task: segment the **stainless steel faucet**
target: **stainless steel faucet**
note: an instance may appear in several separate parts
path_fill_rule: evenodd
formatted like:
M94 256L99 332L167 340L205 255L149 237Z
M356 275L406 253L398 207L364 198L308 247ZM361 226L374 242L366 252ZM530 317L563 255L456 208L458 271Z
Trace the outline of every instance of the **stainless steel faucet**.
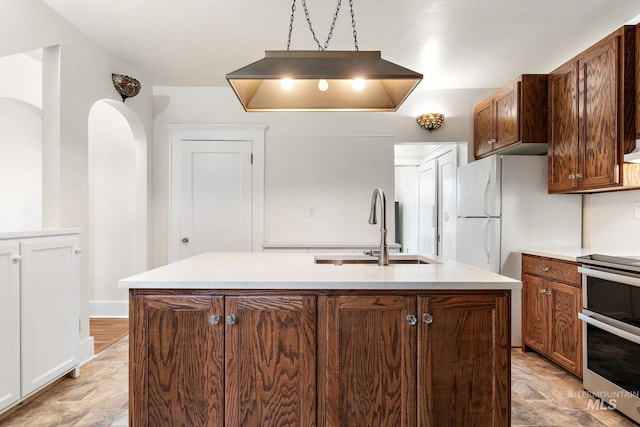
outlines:
M386 214L386 202L384 193L382 189L376 188L373 192L371 202L371 207L369 220L369 224L377 224L376 213L376 203L378 198L380 201L380 208L381 212L380 217L380 247L378 251L365 251L365 254L375 256L379 256L379 265L389 265L389 256L387 243Z

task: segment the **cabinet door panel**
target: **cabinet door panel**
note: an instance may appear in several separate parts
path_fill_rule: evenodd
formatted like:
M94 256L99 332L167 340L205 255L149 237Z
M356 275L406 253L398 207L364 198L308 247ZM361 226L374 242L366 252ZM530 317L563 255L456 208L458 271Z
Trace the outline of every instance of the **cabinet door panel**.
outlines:
M580 60L580 98L581 144L580 158L585 160L579 167L582 174L580 186L585 187L609 185L618 183L618 143L617 110L618 66L617 57L619 37L614 37L599 45L587 56Z
M226 389L225 426L316 426L316 302L313 296L278 296L250 297L226 297L226 316L235 315L235 323L225 325L226 361Z
M549 308L546 284L542 278L529 275L523 274L522 278L523 284L522 299L523 297L523 338L526 346L544 354L548 353L549 329L548 312Z
M480 157L489 153L493 150L493 140L496 138L495 133L494 107L493 100L490 98L477 105L474 110L474 152L476 158Z
M19 242L0 242L0 340L2 344L0 348L0 412L20 400L20 286L19 263L14 263L14 257L19 256Z
M21 263L21 392L23 397L45 385L55 378L72 370L77 364L79 308L78 271L78 237L47 237L27 239L21 243L21 252L23 257Z
M509 321L508 296L444 296L422 297L418 300L419 312L432 315L432 323L421 323L418 341L418 426L508 426L510 421L510 394L509 373L510 369L509 346Z
M391 296L370 297L366 296L327 297L326 307L327 345L327 356L322 371L327 413L320 414L327 426L416 426L415 385L416 380L415 343L417 325L409 325L406 319L407 315L415 313L415 297Z
M493 149L499 149L520 140L520 116L519 112L520 98L520 82L516 82L507 86L495 95L495 111L496 133L496 142Z
M131 341L130 370L136 377L131 379L130 424L138 426L182 425L223 427L224 384L223 371L224 353L223 324L212 325L209 318L213 315L223 316L223 297L195 296L152 296L147 297L134 297L131 302L134 336L139 338Z
M577 313L581 311L581 289L576 288L559 282L548 282L552 293L551 319L553 326L551 332L550 348L549 350L551 359L562 366L581 377L582 351L582 331L580 323L577 318Z
M578 89L578 62L574 62L566 64L549 74L549 95L548 140L549 168L548 175L550 191L568 191L577 185L577 181L573 178L578 171L579 140L578 111L579 96Z

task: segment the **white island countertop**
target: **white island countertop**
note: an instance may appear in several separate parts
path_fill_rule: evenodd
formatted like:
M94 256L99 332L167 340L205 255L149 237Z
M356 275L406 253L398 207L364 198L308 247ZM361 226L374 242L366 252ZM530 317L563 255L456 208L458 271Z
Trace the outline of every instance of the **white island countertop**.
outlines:
M436 261L429 264L393 264L385 267L374 264L316 264L316 259L336 259L371 258L364 255L348 254L331 255L325 254L261 252L239 253L213 252L202 254L157 268L119 281L119 288L138 289L223 289L244 290L259 289L356 290L360 289L375 290L508 290L521 288L520 281L452 261L445 261L420 256L423 260ZM406 258L405 254L391 255L391 259Z

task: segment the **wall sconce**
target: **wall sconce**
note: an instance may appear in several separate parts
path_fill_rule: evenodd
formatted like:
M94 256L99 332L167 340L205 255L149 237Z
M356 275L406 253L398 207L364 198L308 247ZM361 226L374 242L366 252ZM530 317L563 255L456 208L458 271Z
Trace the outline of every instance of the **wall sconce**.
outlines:
M444 120L444 115L440 113L426 113L428 114L423 114L417 117L417 122L422 128L427 130L430 132L439 128L443 124Z
M117 92L121 95L123 102L128 98L134 97L140 92L141 86L139 81L132 77L126 75L113 73L112 76L112 81Z

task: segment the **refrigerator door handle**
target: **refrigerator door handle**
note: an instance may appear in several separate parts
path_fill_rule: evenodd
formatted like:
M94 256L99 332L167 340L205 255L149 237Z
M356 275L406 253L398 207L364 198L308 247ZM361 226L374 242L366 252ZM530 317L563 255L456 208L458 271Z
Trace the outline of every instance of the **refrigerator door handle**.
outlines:
M489 189L491 182L491 173L490 170L487 174L487 178L485 182L485 184L483 196L483 209L486 216L491 216L491 215L488 209L489 201Z
M485 252L485 256L487 257L487 264L489 264L490 260L490 254L491 256L489 245L489 225L491 220L492 219L488 218L484 221L483 226L483 248Z

